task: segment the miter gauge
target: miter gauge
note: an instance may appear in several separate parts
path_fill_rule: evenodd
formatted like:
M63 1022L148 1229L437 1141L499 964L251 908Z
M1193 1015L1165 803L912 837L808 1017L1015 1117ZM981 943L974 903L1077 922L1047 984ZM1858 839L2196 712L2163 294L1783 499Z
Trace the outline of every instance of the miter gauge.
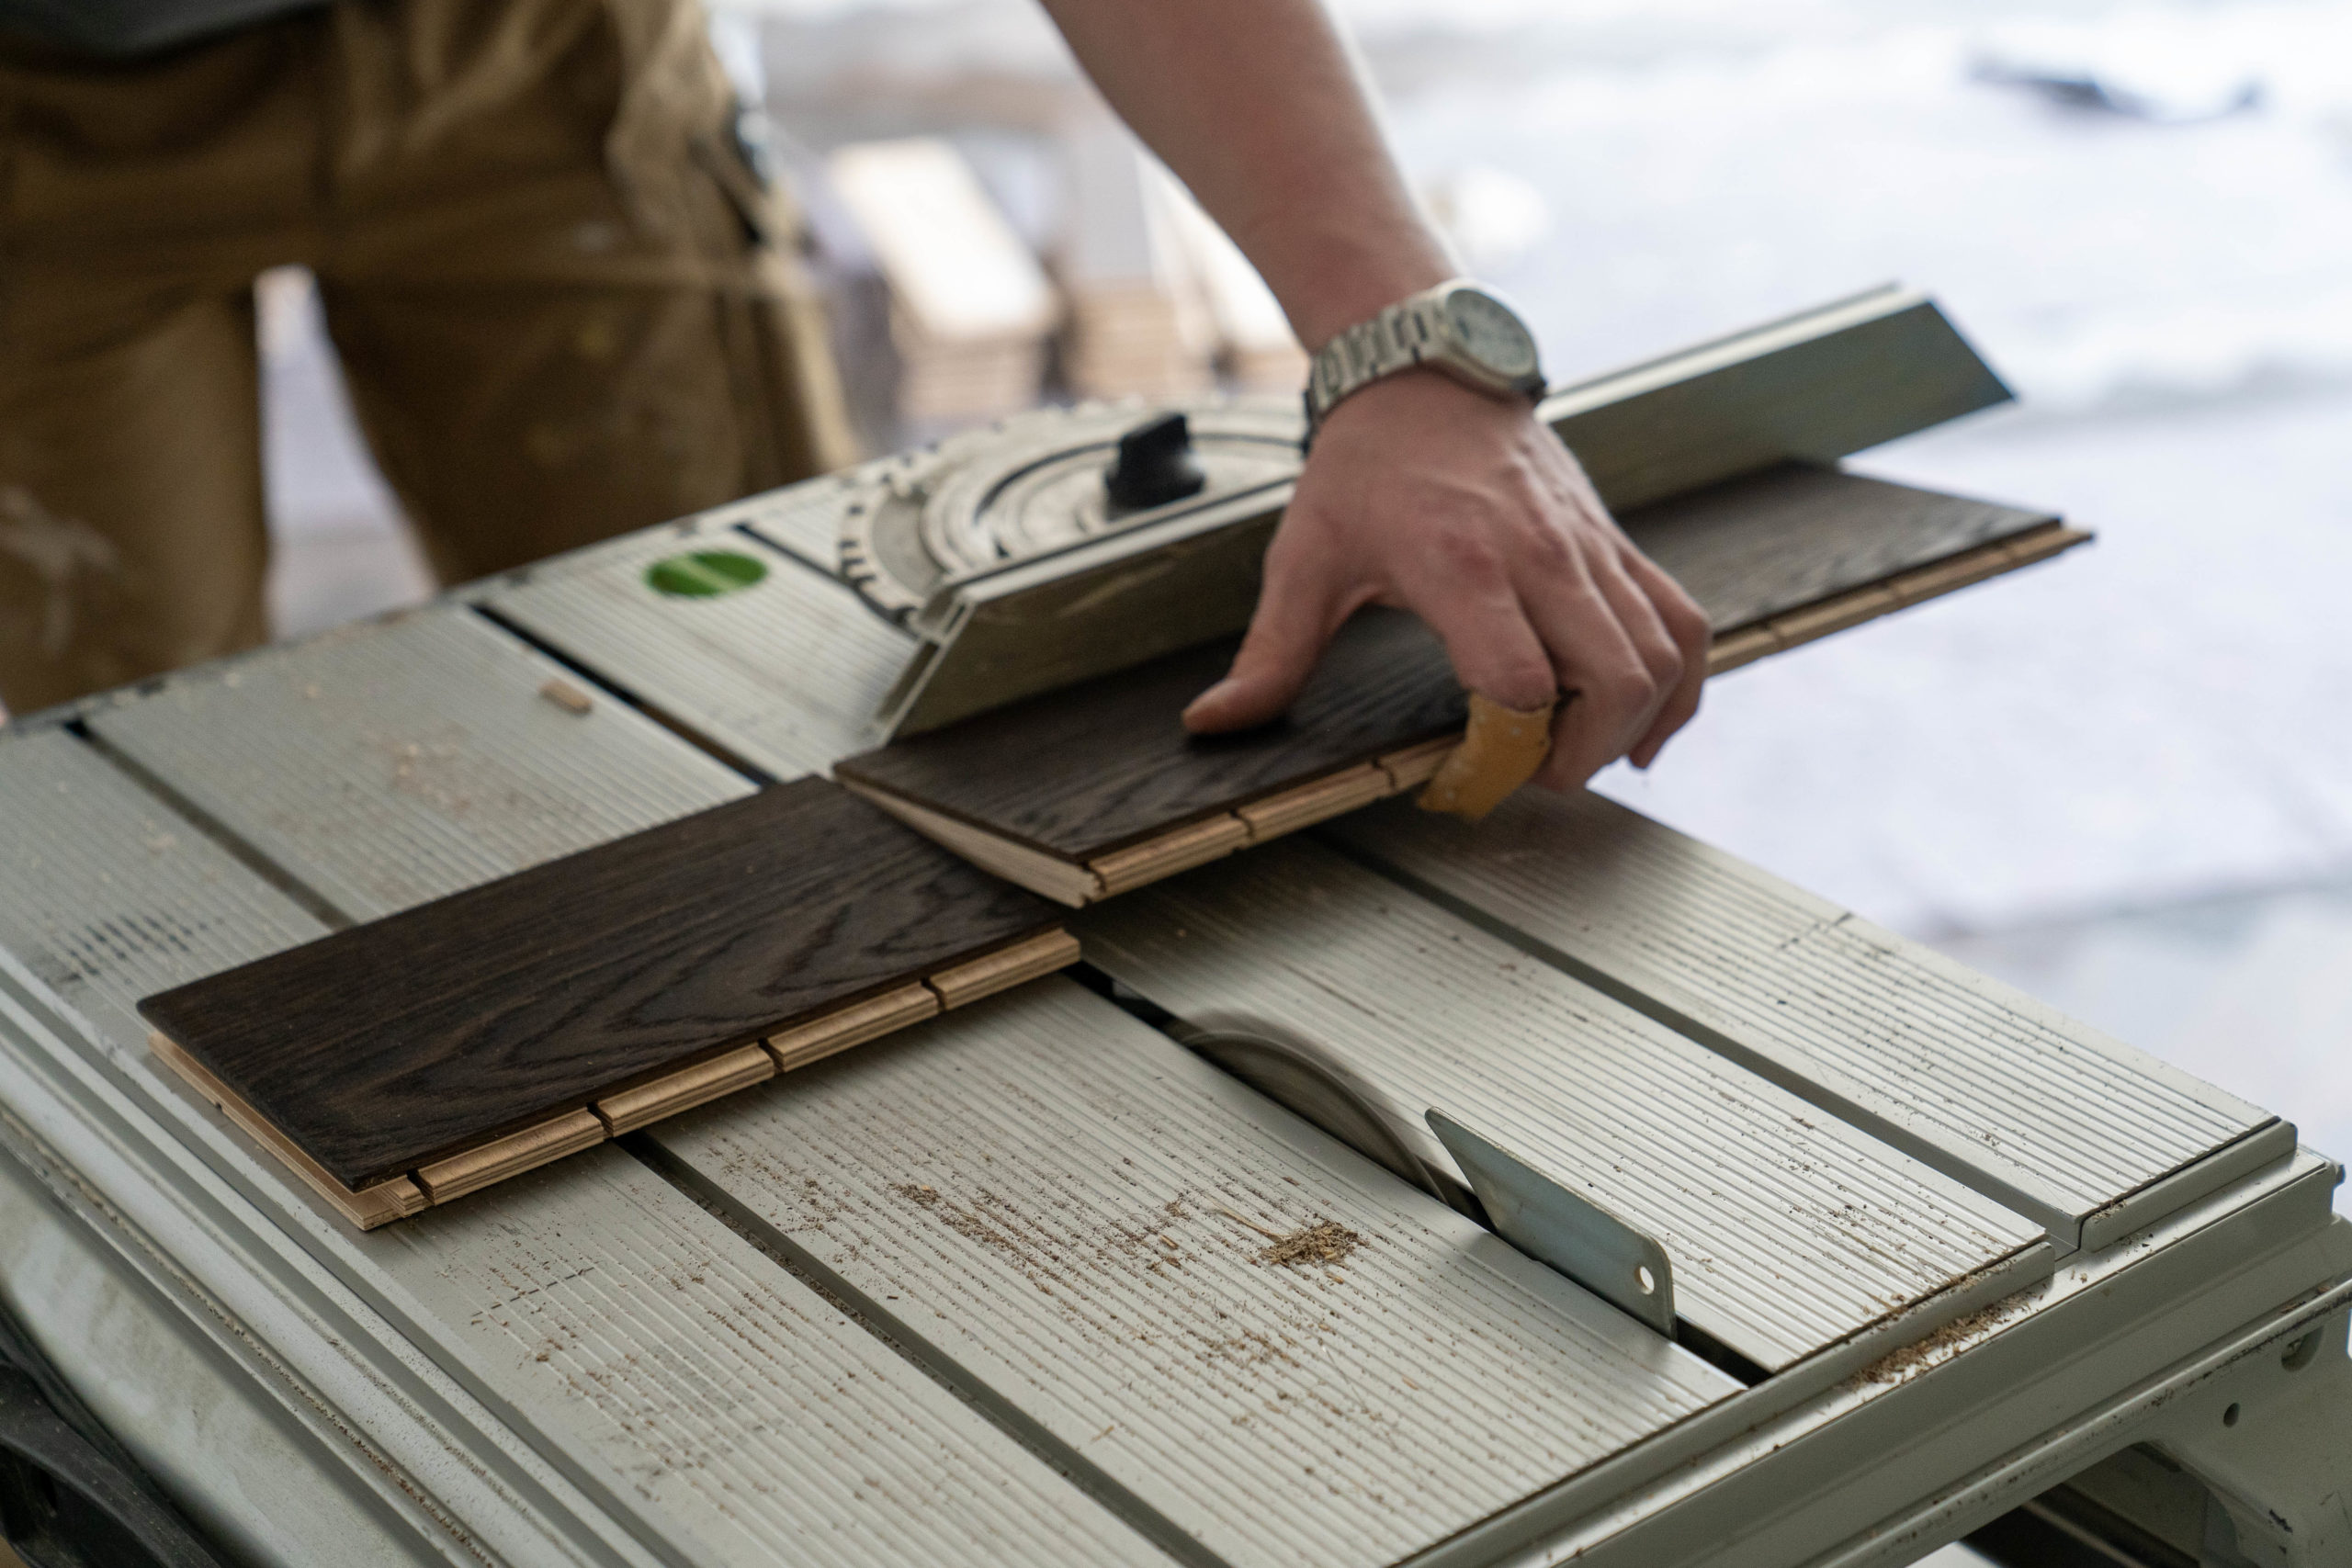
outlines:
M1300 468L1304 422L1295 399L1204 399L1171 404L1097 404L1037 412L900 457L864 477L844 503L840 538L842 574L874 607L917 635L922 644L876 715L884 737L904 736L1241 629L1256 603L1262 553Z
M918 636L919 647L876 716L881 739L904 736L1242 630L1255 606L1263 552L1302 465L1303 412L1294 400L1267 398L1078 406L1021 416L864 470L844 498L840 568L874 606ZM2007 398L2008 391L1924 294L1891 286L1555 390L1537 412L1578 456L1604 502L1620 512L1789 460L1827 465L1866 447Z

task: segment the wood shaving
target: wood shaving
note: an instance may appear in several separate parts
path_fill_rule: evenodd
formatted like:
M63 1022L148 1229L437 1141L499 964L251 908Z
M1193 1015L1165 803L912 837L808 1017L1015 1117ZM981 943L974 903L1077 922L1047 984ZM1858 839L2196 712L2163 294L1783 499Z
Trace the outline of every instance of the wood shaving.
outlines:
M1342 1261L1363 1241L1360 1235L1332 1221L1322 1221L1309 1227L1278 1237L1258 1255L1261 1261L1274 1265L1303 1263L1334 1264Z

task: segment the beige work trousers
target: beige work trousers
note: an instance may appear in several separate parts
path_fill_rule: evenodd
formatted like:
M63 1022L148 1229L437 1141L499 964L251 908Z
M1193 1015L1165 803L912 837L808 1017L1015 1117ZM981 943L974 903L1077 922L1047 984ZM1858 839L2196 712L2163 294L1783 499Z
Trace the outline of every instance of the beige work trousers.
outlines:
M366 435L444 581L462 581L842 465L851 444L817 306L797 268L793 220L749 173L730 135L732 104L695 0L348 0L150 60L99 63L0 43L0 703L18 714L263 640L266 559L253 278L280 263L311 266Z

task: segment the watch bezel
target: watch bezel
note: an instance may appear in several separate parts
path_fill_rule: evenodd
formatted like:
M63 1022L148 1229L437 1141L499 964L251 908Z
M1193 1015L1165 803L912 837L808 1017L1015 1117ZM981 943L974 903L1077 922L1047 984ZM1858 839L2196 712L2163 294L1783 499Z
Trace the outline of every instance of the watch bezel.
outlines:
M1416 367L1427 367L1481 394L1504 399L1539 400L1549 389L1541 368L1540 347L1521 314L1498 292L1467 277L1455 277L1413 294L1333 336L1313 355L1303 399L1307 423L1301 446L1311 444L1315 432L1337 405L1372 383ZM1526 373L1508 373L1473 352L1453 307L1455 299L1467 292L1505 313L1525 335L1533 363Z
M1449 370L1479 389L1502 394L1540 395L1547 386L1541 368L1540 346L1521 314L1494 290L1468 280L1456 280L1433 292L1432 312L1442 325L1442 340L1445 351L1424 361ZM1506 313L1526 339L1531 368L1524 372L1511 373L1498 367L1473 351L1453 312L1453 301L1465 295L1476 297Z

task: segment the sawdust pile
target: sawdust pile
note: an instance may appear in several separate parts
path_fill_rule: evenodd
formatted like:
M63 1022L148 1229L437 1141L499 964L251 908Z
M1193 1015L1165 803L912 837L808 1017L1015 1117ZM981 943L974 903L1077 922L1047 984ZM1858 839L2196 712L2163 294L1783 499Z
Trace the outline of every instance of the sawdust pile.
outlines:
M1900 1382L1914 1372L1938 1363L1960 1348L2030 1308L2029 1293L2022 1292L1944 1325L1917 1341L1900 1347L1846 1380L1843 1386L1858 1390Z
M1343 1260L1363 1242L1361 1235L1333 1221L1325 1221L1295 1232L1275 1236L1272 1243L1256 1256L1264 1263L1279 1265L1307 1263L1335 1264Z

